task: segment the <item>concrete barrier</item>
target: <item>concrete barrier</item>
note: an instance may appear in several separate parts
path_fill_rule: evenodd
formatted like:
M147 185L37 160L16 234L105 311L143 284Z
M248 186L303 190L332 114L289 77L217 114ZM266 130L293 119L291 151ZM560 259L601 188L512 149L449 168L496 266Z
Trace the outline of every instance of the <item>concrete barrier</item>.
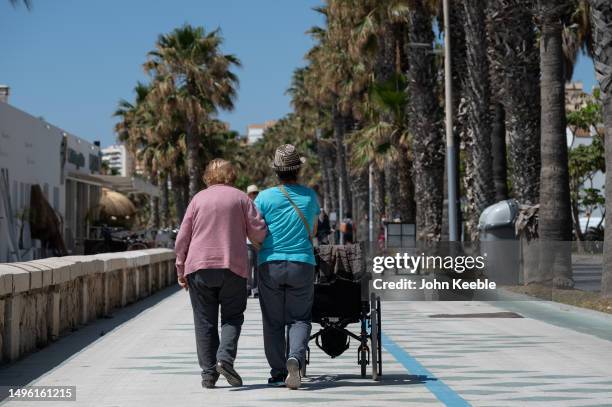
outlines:
M1 363L11 362L41 347L84 324L108 315L115 309L123 307L177 282L174 263L175 255L172 250L160 248L137 251L109 253L87 256L72 256L49 258L19 263L0 264L0 335Z

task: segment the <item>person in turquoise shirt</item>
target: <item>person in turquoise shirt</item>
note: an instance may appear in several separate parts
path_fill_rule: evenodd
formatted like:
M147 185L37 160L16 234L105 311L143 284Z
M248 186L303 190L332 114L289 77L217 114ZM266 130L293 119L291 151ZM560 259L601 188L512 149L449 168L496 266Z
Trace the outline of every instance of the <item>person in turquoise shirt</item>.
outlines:
M276 260L283 260L301 262L316 265L310 238L300 217L280 188L276 186L265 190L259 194L255 201L256 206L268 225L269 231L260 249L258 264ZM313 189L294 182L286 182L282 184L292 200L302 212L310 227L311 233L315 233L313 228L317 225L317 220L320 210L316 193Z
M312 189L298 183L298 176L301 166L305 160L298 153L293 145L287 144L279 147L276 151L272 166L279 180L279 185L265 190L258 195L255 201L255 205L268 226L268 233L259 251L259 297L262 313L265 353L271 369L271 376L267 383L273 386L285 386L296 390L301 384L300 368L304 364L311 328L311 313L314 296L314 266L316 265L311 237L316 235L317 219L320 209L316 193ZM287 326L289 337L289 352L287 358L285 332Z

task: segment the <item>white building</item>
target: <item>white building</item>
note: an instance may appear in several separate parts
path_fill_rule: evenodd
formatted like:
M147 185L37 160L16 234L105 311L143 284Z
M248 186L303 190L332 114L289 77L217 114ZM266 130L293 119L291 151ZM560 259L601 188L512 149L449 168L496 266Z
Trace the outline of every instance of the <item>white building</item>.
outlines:
M0 262L31 259L37 257L38 244L30 239L28 215L30 206L30 195L32 186L39 184L47 201L60 217L64 241L69 252L79 253L82 248L82 241L88 236L90 224L95 220L91 210L98 204L102 183L88 177L100 172L100 151L99 146L86 141L10 105L6 102L0 102L0 166L3 185L0 198Z
M112 175L118 175L126 177L131 175L132 171L132 162L131 157L124 144L116 144L102 149L102 161L107 163Z
M566 111L570 112L577 111L585 107L590 102L594 101L593 96L585 92L582 82L572 82L565 85L566 107ZM592 126L589 130L572 128L572 126L568 126L566 130L567 145L569 150L575 149L579 146L583 145L587 146L591 144L594 136L598 133L602 134L602 128L598 129ZM584 232L588 228L597 226L602 219L603 215L601 208L593 208L592 212L588 213L584 208L581 208L580 219L581 226ZM605 183L605 174L599 171L594 175L592 180L585 183L581 188L594 188L603 191Z
M599 131L593 127L591 127L590 132L582 131L583 130L573 131L568 127L566 130L566 134L568 149L571 150L583 145L588 146L593 142L593 136ZM597 226L602 219L603 215L601 208L594 208L591 213L587 213L581 207L580 220L581 227L585 232L588 228ZM605 184L605 174L601 171L597 171L593 177L591 182L587 181L581 188L592 188L597 189L603 192Z
M246 136L248 144L252 144L256 142L262 138L264 133L266 129L273 126L277 121L267 121L263 124L251 124L247 126L247 131Z

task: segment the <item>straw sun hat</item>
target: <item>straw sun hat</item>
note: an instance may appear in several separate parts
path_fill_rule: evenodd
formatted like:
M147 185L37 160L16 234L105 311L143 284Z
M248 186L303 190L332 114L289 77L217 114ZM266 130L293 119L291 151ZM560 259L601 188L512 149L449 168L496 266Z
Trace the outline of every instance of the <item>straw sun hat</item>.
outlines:
M306 160L304 157L300 156L296 149L293 145L289 144L285 144L277 148L271 167L277 171L290 171L299 169Z

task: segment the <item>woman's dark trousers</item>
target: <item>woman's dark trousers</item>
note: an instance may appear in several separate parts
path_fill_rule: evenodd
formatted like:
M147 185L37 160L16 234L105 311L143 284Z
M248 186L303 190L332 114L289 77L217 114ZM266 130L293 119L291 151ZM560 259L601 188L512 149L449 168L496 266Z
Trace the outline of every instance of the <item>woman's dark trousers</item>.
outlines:
M223 361L232 365L236 357L238 341L243 323L247 300L246 279L239 276L228 269L203 269L187 275L188 288L193 310L197 351L199 364L202 370L202 379L219 377L216 371L216 361ZM220 339L218 332L219 306L221 315L221 335Z

